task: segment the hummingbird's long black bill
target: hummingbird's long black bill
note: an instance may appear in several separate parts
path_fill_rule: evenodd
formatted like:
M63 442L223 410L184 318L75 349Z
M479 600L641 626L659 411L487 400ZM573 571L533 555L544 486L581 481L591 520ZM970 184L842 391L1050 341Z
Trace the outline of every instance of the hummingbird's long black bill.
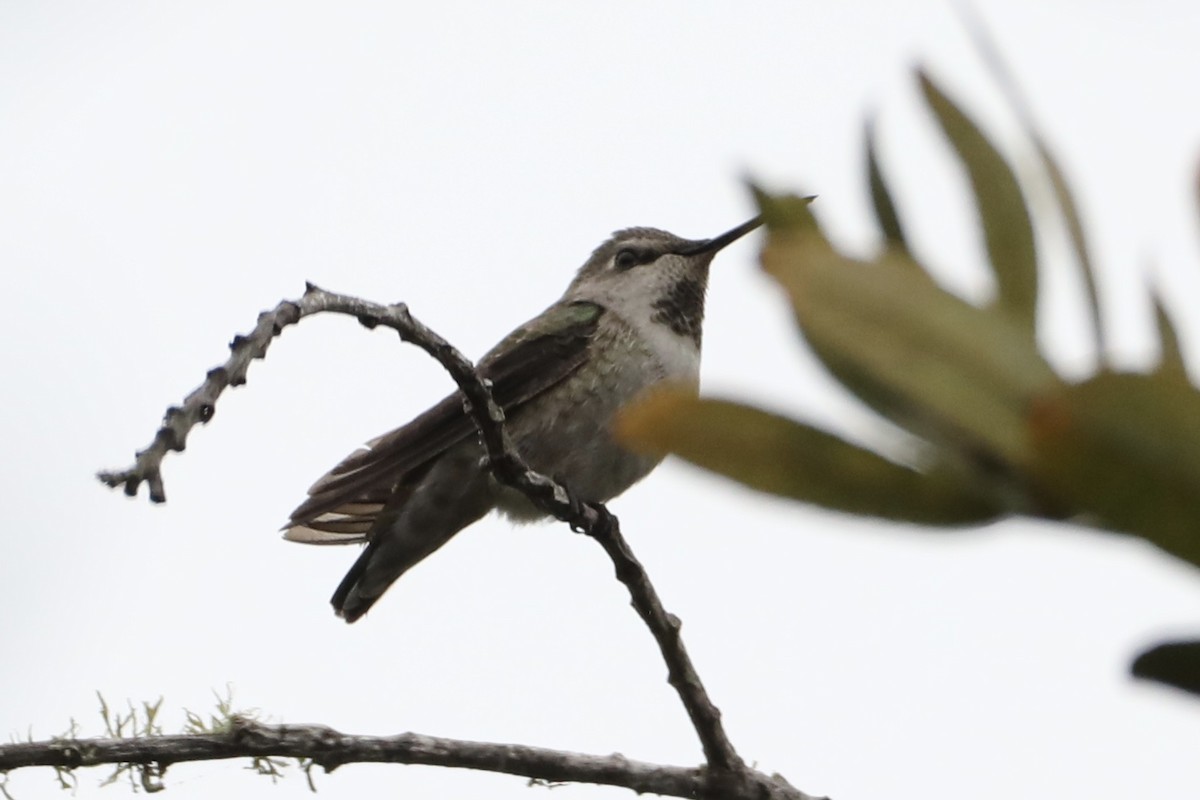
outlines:
M718 251L761 226L763 222L762 216L757 216L744 223L716 237L690 243L676 252L680 255L695 255Z

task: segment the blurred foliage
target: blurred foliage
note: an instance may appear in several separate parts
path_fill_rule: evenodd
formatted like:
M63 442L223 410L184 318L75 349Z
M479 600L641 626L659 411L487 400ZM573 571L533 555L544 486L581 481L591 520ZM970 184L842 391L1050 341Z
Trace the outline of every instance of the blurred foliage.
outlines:
M1135 676L1158 681L1200 695L1200 641L1164 642L1141 654L1133 664L1133 672Z
M662 389L623 413L618 432L632 447L671 453L754 488L845 512L925 525L968 526L1014 515L1073 521L1142 538L1176 557L1200 566L1200 393L1188 379L1172 321L1154 297L1162 357L1159 365L1143 373L1116 372L1105 363L1105 332L1100 321L1092 263L1077 208L1063 174L1010 84L1004 84L1056 201L1085 287L1098 366L1096 374L1073 384L1055 372L1037 346L1036 325L1040 270L1032 219L1016 174L979 126L925 74L917 74L924 98L970 182L996 291L992 301L977 306L941 288L911 252L868 127L866 151L870 195L885 244L865 262L839 253L822 230L806 198L755 193L769 233L761 264L788 295L801 336L833 376L874 411L908 431L917 443L905 464L806 424L733 402L702 398L681 389ZM1196 642L1157 647L1139 659L1136 674L1200 693Z

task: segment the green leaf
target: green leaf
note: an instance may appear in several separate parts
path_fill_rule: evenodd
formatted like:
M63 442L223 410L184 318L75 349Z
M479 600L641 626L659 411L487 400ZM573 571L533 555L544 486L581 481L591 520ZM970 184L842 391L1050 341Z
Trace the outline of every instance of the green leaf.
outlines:
M922 72L918 76L926 100L967 171L975 196L989 257L998 285L997 306L1014 318L1031 341L1035 336L1037 291L1038 287L1037 264L1032 223L1017 180L1011 168L974 122L966 115Z
M1029 127L1027 132L1031 137L1052 185L1055 197L1065 220L1068 232L1084 284L1095 347L1099 361L1105 364L1108 348L1107 339L1100 312L1097 279L1079 212L1068 184L1055 158L1033 128Z
M1033 472L1044 488L1064 505L1097 526L1141 536L1167 552L1200 566L1200 394L1186 381L1165 381L1155 376L1106 372L1077 385L1065 386L1033 403L1030 414L1031 439L1036 456Z
M937 286L902 254L888 250L872 263L840 257L816 227L807 208L794 209L795 220L781 220L770 228L762 265L788 291L800 328L816 354L842 383L877 411L921 437L959 452L969 451L1014 466L1028 461L1026 411L1030 401L1060 383L1021 326L1009 315L971 305Z
M685 390L658 390L622 412L616 429L622 442L646 451L673 453L696 465L729 477L755 489L845 512L929 525L962 525L989 521L1003 512L955 474L946 470L925 474L893 462L818 429L757 409L722 400L702 399Z
M1045 140L1039 133L1028 104L995 44L980 19L965 6L958 6L963 15L965 24L985 62L989 66L1009 104L1014 110L1027 136L1033 144L1051 185L1056 202L1063 217L1084 285L1096 351L1101 362L1105 361L1107 350L1106 337L1100 314L1097 281L1079 211L1062 169Z
M767 228L780 231L791 231L799 229L817 229L817 222L809 207L815 199L815 195L803 196L791 194L772 195L752 183L748 185Z
M871 197L876 219L889 245L906 254L910 252L899 217L878 161L873 122L868 121L865 133L866 155Z
M1179 641L1162 643L1140 654L1132 665L1133 676L1163 683L1183 690L1196 695L1200 695L1200 641Z
M1158 292L1152 290L1151 294L1154 305L1160 349L1160 362L1157 369L1159 373L1180 377L1186 376L1186 367L1180 347L1179 337L1172 321L1163 304Z

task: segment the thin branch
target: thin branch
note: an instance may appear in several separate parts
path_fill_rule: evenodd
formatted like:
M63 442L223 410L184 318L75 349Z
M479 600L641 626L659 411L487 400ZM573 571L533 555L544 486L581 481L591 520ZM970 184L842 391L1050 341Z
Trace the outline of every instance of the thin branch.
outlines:
M722 780L738 784L766 780L765 776L748 769L725 734L719 711L708 696L681 640L679 620L664 608L645 571L620 533L618 520L601 504L582 504L564 486L530 469L516 452L505 430L503 410L494 402L489 383L478 375L473 364L450 344L411 316L404 304L382 305L324 291L310 284L300 301L283 301L272 311L262 313L253 332L233 339L229 361L209 372L205 383L186 397L181 407L169 409L152 445L137 454L135 465L121 472L101 473L98 477L111 487L124 486L127 494L134 495L143 480L150 484L152 501L164 501L160 462L169 450L182 450L188 434L195 425L210 420L217 400L226 387L243 383L251 360L264 357L270 342L288 326L316 313L329 312L353 315L368 327L384 326L397 331L402 339L423 348L447 370L464 396L466 407L478 428L494 474L502 482L523 492L542 510L597 540L613 561L617 577L628 588L634 608L651 631L668 667L669 681L678 694L701 741L706 760L708 780ZM323 763L309 752L303 754Z
M644 568L634 555L620 531L616 516L606 515L599 525L586 532L600 544L613 562L618 580L629 590L633 606L654 637L668 669L668 681L678 694L700 739L707 763L712 770L743 771L747 768L725 733L721 720L721 712L710 699L684 645L680 632L681 623L677 616L666 611Z
M236 335L229 344L230 355L225 363L208 371L204 382L185 397L181 405L169 407L150 445L136 453L134 464L121 471L100 471L96 477L111 488L123 487L126 494L135 497L143 481L149 485L151 502L166 502L161 462L169 452L182 452L192 429L213 419L217 401L227 388L243 385L251 362L265 357L272 341L286 328L313 314L329 312L354 316L369 329L381 325L397 331L403 340L417 345L436 359L451 375L465 395L477 423L490 421L481 426L487 450L507 481L526 492L540 504L554 502L554 508L566 508L570 496L553 483L527 468L517 459L502 425L504 414L492 399L488 385L478 377L471 362L440 336L412 317L404 303L384 305L329 292L309 283L301 300L284 300L273 309L259 315L255 328L247 335ZM566 519L556 511L551 511L561 519Z
M0 772L26 767L47 766L66 770L110 764L154 765L157 776L176 763L241 758L293 757L312 761L329 772L347 763L393 763L482 770L553 782L568 781L622 787L638 792L690 798L701 797L761 798L775 800L813 800L778 778L751 772L746 783L734 784L701 768L657 765L614 755L602 756L515 745L466 741L408 733L385 737L348 735L322 725L270 725L235 716L227 732L127 738L63 739L0 745Z
M98 480L113 488L122 487L127 495L135 497L142 482L148 483L151 501L158 503L165 502L166 498L161 469L162 462L168 452L182 452L192 428L211 421L219 397L227 388L244 384L252 360L264 358L271 343L287 327L308 316L325 311L333 311L356 316L370 327L378 317L388 317L404 338L408 328L407 310L403 304L382 306L350 297L330 294L308 283L304 296L298 301L284 300L271 311L261 313L253 330L248 334L235 336L229 344L230 355L224 364L209 370L203 383L186 396L181 405L169 407L150 445L136 453L135 463L123 471L99 471ZM420 329L413 328L412 335L421 336Z

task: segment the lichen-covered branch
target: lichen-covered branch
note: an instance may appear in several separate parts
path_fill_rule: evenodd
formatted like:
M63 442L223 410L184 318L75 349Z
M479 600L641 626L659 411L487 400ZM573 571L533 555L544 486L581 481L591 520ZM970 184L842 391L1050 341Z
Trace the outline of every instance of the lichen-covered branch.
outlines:
M65 770L109 764L149 764L157 778L172 764L225 759L290 757L310 762L329 771L347 763L397 763L472 769L515 775L550 782L580 782L627 788L636 792L681 797L713 797L812 800L780 779L749 772L740 783L698 768L650 764L615 755L593 755L516 745L465 741L408 733L391 736L352 736L321 725L270 725L235 716L225 732L121 738L65 739L0 745L0 772L31 766L54 767Z

